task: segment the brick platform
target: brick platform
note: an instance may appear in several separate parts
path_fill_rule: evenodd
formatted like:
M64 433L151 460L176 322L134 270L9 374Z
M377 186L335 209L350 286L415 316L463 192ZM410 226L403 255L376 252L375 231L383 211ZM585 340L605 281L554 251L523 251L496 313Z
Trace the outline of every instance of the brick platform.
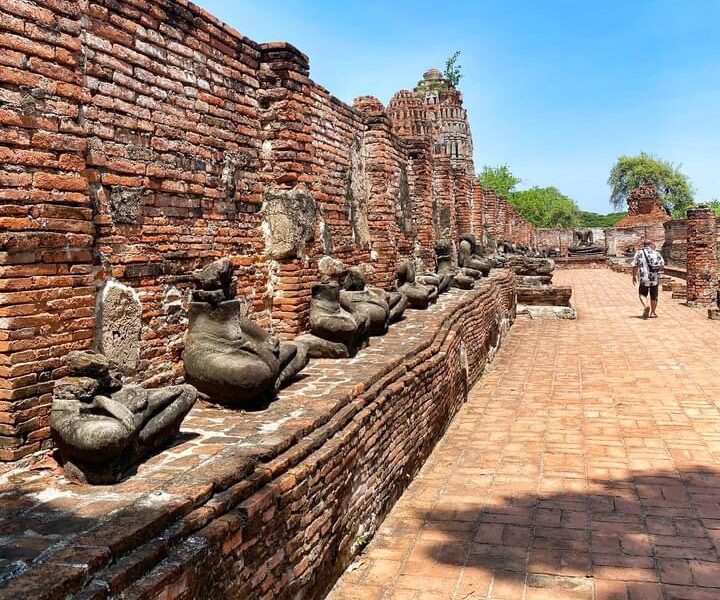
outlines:
M607 257L603 254L598 255L577 256L559 257L552 257L555 263L557 268L562 268L566 269L571 268L578 268L582 269L593 268L603 268L607 267Z
M720 597L720 372L720 323L708 320L705 310L689 308L661 293L657 320L642 320L630 276L609 271L557 271L556 283L573 285L578 321L517 321L490 371L471 392L469 399L409 489L398 502L359 561L344 576L327 600L482 600L715 600Z
M351 360L314 360L299 380L265 411L245 413L200 404L185 421L178 443L143 465L136 475L115 486L93 487L68 483L47 460L34 468L6 473L0 480L0 599L57 599L76 592L79 598L97 599L124 594L122 598L263 598L320 597L357 552L362 540L372 533L415 474L467 396L467 390L479 378L510 325L514 311L513 276L501 270L470 292L452 291L428 311L409 311L407 317Z

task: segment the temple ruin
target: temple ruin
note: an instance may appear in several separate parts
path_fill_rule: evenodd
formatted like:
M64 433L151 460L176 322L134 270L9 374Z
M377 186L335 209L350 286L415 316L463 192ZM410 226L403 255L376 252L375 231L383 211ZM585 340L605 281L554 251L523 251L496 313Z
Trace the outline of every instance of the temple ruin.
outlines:
M10 483L2 488L3 538L12 553L0 562L0 598L322 598L407 487L494 358L520 310L533 317L574 318L571 285L552 285L554 266L604 266L631 253L644 239L654 239L687 280L687 300L709 306L718 289L715 215L708 208L690 210L686 223L669 219L651 188L634 193L628 218L607 231L537 230L506 199L481 187L474 172L472 136L461 93L430 68L413 90L398 90L386 107L374 96L360 96L349 106L312 80L308 56L285 42L256 43L185 0L11 0L0 5L0 259L0 461Z

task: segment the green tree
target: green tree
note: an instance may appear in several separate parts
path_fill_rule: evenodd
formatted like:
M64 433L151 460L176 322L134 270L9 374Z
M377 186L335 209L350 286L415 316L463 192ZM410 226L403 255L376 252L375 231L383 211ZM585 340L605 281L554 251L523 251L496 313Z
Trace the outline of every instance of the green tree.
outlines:
M481 186L485 189L494 191L501 196L508 197L514 188L521 180L512 174L507 164L492 167L485 165L478 176Z
M591 227L610 228L614 226L616 222L627 215L627 212L622 212L605 214L601 214L584 211L580 211L580 216L579 227Z
M577 227L580 221L580 212L575 202L563 194L555 187L534 187L530 189L512 192L509 197L510 201L524 217L538 227L547 228L558 226L568 228Z
M446 61L443 77L447 84L453 88L457 88L462 77L461 70L462 70L462 66L458 64L458 60L461 53L459 50L453 53Z
M621 209L625 207L630 194L633 190L644 184L653 184L657 187L659 197L665 208L675 216L684 216L686 209L693 204L694 190L688 178L680 169L681 165L676 166L669 162L642 151L639 155L631 156L621 155L612 168L607 182L611 187L611 194L610 201L616 208Z

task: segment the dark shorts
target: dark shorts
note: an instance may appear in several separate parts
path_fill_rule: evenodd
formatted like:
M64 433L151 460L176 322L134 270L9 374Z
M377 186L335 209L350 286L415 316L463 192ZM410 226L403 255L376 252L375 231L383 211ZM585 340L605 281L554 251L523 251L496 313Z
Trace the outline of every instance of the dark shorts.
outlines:
M658 300L659 292L659 285L651 286L646 286L640 283L639 288L639 295L644 297L648 297L648 292L651 300Z

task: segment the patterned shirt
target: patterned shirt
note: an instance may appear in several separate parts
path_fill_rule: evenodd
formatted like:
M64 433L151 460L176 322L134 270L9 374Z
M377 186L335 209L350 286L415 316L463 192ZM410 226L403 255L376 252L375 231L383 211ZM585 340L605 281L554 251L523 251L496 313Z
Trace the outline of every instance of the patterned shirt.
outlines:
M664 260L661 254L655 250L650 248L644 248L637 251L631 263L632 267L639 267L640 275L640 281L641 285L650 287L659 285L659 271L664 265Z

